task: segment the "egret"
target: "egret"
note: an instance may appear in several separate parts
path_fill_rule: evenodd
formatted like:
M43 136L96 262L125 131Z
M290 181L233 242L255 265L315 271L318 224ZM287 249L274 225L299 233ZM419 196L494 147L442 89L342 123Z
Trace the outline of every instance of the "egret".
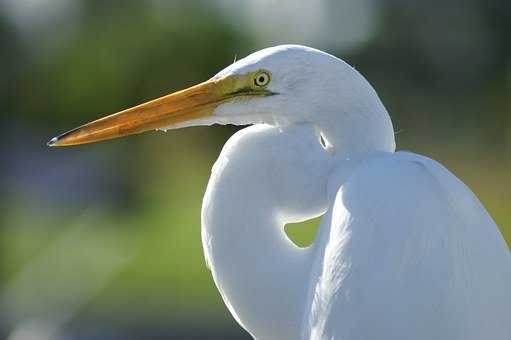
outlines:
M228 140L212 170L202 206L202 240L206 261L223 300L236 321L256 339L311 339L364 340L445 339L454 340L511 340L511 257L507 245L494 221L471 190L443 166L431 159L411 152L396 151L393 126L389 115L374 89L360 73L341 59L316 49L295 45L282 45L261 50L231 64L208 81L91 122L52 139L48 145L62 146L86 143L157 129L165 130L190 126L221 124L251 125L235 134ZM301 249L285 235L284 225L323 216L314 243Z

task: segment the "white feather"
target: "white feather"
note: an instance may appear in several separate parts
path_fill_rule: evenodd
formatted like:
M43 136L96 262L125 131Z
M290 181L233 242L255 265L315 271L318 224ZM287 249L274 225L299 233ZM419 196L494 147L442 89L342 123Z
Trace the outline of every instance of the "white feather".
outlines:
M269 89L279 94L271 97L232 101L219 106L212 120L201 123L262 124L241 130L228 141L213 169L204 200L202 214L202 237L206 259L224 301L238 322L259 340L280 339L394 340L417 339L474 340L478 339L511 340L511 256L498 228L474 194L450 172L434 161L412 153L396 152L391 120L374 90L358 72L341 60L320 51L295 45L286 45L264 50L236 62L218 75L241 74L264 68L273 74ZM306 249L296 247L285 235L284 224L312 218L324 214L316 240ZM323 135L328 145L325 150L318 137Z

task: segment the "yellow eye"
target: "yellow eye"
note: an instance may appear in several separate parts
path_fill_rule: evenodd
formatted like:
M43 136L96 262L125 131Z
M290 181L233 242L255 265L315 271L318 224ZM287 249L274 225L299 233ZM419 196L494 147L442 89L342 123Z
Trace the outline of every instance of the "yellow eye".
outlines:
M265 71L261 71L257 73L254 78L254 85L257 87L263 87L265 86L270 82L271 78L269 73Z

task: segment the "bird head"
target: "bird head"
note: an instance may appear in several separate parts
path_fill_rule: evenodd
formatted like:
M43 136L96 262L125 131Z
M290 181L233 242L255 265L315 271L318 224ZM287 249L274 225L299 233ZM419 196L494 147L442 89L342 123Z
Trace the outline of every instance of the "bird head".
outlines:
M119 137L151 130L165 130L190 126L218 124L229 124L242 125L258 123L265 123L278 126L285 126L290 124L322 122L327 126L333 116L339 117L362 114L377 107L385 111L375 92L366 80L353 68L338 58L315 49L296 45L284 45L260 50L232 64L207 81L191 87L136 106L88 123L50 140L49 146L63 146L87 143Z

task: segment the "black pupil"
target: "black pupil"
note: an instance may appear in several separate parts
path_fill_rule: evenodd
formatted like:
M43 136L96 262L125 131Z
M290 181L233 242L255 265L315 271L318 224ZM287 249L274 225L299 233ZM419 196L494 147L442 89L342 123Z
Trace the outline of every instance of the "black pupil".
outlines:
M259 79L259 83L264 83L265 79L264 76L260 76Z

